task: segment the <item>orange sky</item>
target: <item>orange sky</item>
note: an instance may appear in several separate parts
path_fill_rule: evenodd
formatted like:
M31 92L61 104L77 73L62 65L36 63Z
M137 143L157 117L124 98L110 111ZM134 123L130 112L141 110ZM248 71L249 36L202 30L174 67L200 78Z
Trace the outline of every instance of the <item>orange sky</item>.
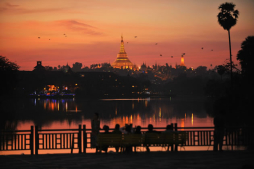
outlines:
M202 65L211 68L210 64L214 65L224 64L226 59L229 59L228 33L217 23L218 6L226 1L218 0L209 1L201 0L192 1L188 0L130 0L126 1L108 0L81 0L77 1L67 0L45 0L41 1L37 0L0 0L0 55L7 57L11 61L15 62L20 66L20 70L32 70L38 60L45 66L71 65L76 62L81 62L83 65L88 66L94 63L113 62L116 58L117 54L120 49L120 40L121 34L123 34L125 45L125 49L130 60L135 64L139 66L144 62L150 65L157 63L161 65L169 64L170 65L180 64L180 55L185 52L185 63L187 67L196 67ZM236 6L240 14L236 25L231 28L232 51L233 59L236 63L236 56L242 42L247 36L254 35L254 0L231 0Z

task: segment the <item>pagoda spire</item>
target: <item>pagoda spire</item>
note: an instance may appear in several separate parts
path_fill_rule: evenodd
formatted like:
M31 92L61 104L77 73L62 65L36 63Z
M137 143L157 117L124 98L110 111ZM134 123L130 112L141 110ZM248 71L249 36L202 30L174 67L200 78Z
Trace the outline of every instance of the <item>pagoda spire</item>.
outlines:
M185 66L184 61L184 56L182 54L181 59L180 67L181 66Z
M124 47L123 35L121 35L121 43L120 50L119 54L125 54L126 53Z

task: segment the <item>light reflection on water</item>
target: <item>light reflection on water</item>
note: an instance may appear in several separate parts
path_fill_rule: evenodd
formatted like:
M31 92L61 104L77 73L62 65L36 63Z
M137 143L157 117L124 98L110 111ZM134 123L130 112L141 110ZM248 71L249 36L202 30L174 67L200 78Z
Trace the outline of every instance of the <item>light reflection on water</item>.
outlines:
M99 112L101 123L101 129L104 125L108 125L112 129L116 124L120 124L121 127L131 123L135 126L147 127L148 124L152 124L156 127L164 127L168 124L177 123L179 127L213 127L213 118L208 115L204 105L204 100L200 99L159 98L153 99L149 98L125 99L113 99L91 100L63 99L44 99L36 98L38 99L23 100L21 102L23 109L19 110L23 117L19 120L18 118L18 124L16 129L30 129L30 124L41 126L42 128L53 129L62 128L60 129L69 128L77 128L79 124L86 125L89 129L91 125L91 120L94 116L94 112Z

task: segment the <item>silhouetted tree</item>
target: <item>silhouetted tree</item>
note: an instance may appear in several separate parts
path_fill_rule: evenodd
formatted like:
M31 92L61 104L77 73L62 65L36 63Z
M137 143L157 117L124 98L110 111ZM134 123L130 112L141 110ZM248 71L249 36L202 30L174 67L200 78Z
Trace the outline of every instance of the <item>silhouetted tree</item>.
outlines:
M0 74L1 80L0 95L8 94L11 93L14 89L16 85L18 80L17 79L17 72L19 68L19 66L15 63L9 61L6 57L0 56Z
M253 75L253 66L254 52L254 36L249 36L245 39L246 40L242 42L241 47L242 49L238 51L237 58L237 60L239 60L241 65L242 73L244 76L251 77L249 76Z
M77 72L81 71L82 65L82 63L77 62L76 61L74 65L73 63L73 67L72 70L73 72Z
M195 71L196 71L197 74L201 75L206 73L207 71L207 67L205 66L198 66Z
M221 4L218 9L220 10L219 14L217 15L219 24L226 30L228 31L229 41L230 58L231 70L231 83L232 81L232 61L231 48L230 31L231 27L235 25L239 14L239 12L238 10L234 10L235 4L226 2L226 3Z
M217 68L217 72L221 77L222 80L222 76L227 70L227 68L225 66L221 65L220 64Z

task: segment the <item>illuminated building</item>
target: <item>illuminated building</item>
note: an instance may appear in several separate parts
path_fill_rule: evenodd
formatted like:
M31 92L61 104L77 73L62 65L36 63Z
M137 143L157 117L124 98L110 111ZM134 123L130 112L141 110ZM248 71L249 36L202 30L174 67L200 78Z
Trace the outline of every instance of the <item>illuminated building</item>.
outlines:
M128 59L126 51L125 53L124 45L123 36L121 36L121 42L120 51L117 56L117 59L113 62L111 66L114 68L125 69L133 69L134 67L134 66L129 59Z
M181 61L180 66L185 66L184 62L184 58L182 54L181 59Z

